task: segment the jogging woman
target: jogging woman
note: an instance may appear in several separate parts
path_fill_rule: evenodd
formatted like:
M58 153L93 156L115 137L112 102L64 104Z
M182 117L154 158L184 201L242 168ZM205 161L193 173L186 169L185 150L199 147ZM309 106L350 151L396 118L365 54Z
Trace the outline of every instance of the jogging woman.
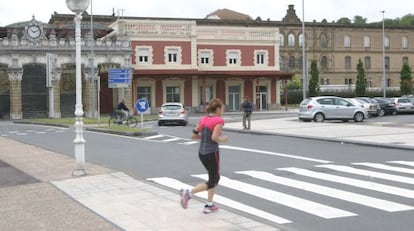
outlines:
M197 185L192 189L181 189L180 193L181 197L181 204L184 209L188 207L188 202L191 198L193 194L204 191L208 191L208 198L203 210L205 214L211 213L217 211L218 207L213 203L213 199L220 176L219 170L220 165L219 160L219 143L227 142L229 137L221 135L224 122L222 118L223 110L224 110L222 101L219 99L212 99L207 109L208 115L201 118L198 125L193 130L192 139L200 139L199 154L199 159L208 172L208 181Z

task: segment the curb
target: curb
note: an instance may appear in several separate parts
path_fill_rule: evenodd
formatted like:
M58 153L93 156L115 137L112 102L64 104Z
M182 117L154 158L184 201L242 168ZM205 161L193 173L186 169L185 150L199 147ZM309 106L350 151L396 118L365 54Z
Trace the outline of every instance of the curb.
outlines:
M107 129L91 127L86 127L85 129L89 131L102 132L112 134L128 136L148 136L157 135L158 133L159 132L149 131L144 131L130 132L118 131Z

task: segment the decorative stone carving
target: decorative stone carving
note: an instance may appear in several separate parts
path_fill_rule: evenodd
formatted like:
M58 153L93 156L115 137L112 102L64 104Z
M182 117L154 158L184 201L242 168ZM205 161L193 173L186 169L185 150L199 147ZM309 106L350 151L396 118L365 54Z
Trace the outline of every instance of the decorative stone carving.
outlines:
M17 81L21 81L22 80L23 70L22 68L10 68L12 69L8 69L9 81L13 82Z

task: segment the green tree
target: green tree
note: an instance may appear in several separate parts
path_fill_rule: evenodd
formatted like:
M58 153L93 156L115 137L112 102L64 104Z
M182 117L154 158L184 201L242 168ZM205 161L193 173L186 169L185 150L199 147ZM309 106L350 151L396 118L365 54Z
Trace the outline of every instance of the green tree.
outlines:
M344 17L339 19L335 22L338 24L342 24L347 25L352 24L352 23L351 19Z
M291 90L298 89L302 89L302 85L301 81L298 76L299 75L294 75L291 80L292 81L289 81L288 85L288 89Z
M361 60L362 59L359 59L357 67L357 73L356 88L356 95L359 96L365 96L366 89L365 72L364 67L363 69L363 64Z
M354 15L353 22L355 24L366 24L367 20L367 18L363 18L362 16L356 15L355 17Z
M404 63L401 70L400 75L401 80L400 85L400 89L401 95L411 94L412 92L412 76L411 67L406 63Z
M309 82L309 94L311 97L314 96L318 96L319 94L319 71L317 67L317 62L316 60L312 60L311 63L311 70L310 75L311 73L311 78Z

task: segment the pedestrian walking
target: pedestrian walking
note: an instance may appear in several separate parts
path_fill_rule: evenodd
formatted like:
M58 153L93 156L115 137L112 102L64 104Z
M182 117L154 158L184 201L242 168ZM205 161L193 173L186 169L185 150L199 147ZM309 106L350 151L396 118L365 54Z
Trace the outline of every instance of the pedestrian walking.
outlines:
M243 102L241 106L243 112L243 116L242 121L243 129L251 130L251 117L253 109L253 106L251 102L249 102L249 100L247 96L246 95L243 99Z
M218 207L213 202L213 200L220 177L220 172L219 143L228 142L228 137L222 135L222 130L224 123L222 116L224 110L222 101L216 98L210 101L207 109L208 115L201 118L197 126L193 130L192 139L200 139L200 144L198 153L200 161L208 172L208 181L199 184L190 190L188 189L180 189L181 200L181 204L184 209L188 207L188 202L194 194L204 191L208 191L208 196L207 201L203 209L203 213L207 214L218 211Z

